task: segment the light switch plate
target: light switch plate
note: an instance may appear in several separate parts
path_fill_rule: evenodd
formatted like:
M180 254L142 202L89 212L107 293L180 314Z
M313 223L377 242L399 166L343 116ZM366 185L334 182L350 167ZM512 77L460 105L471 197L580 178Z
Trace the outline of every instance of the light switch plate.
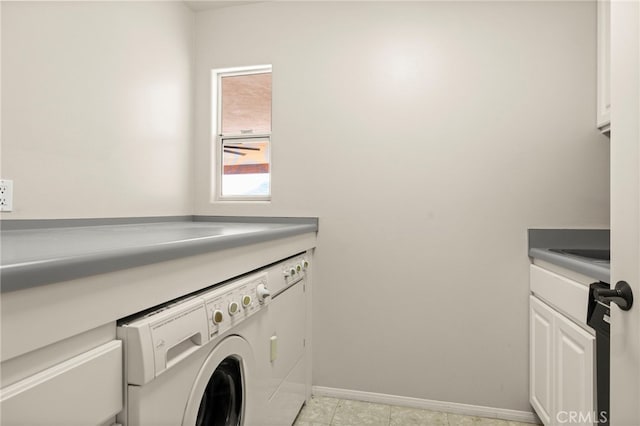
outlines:
M0 182L0 211L5 212L11 212L13 209L13 180L2 179Z

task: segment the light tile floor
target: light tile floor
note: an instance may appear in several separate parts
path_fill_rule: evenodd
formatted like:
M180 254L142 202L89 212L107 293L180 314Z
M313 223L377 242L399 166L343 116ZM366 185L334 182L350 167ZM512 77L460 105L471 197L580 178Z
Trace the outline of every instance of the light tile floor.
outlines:
M296 419L294 426L358 426L362 425L383 426L532 426L531 424L495 419L466 416L448 413L403 407L317 396L313 396L305 405Z

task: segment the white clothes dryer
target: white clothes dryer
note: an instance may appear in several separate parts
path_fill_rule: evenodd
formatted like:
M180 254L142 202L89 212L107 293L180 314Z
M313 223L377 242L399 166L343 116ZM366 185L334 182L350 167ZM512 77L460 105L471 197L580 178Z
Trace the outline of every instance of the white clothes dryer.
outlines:
M266 308L270 301L266 272L253 274L175 302L139 316L120 321L117 332L124 345L124 364L126 388L125 408L116 419L124 426L248 426L261 424L267 406L268 395L270 335Z

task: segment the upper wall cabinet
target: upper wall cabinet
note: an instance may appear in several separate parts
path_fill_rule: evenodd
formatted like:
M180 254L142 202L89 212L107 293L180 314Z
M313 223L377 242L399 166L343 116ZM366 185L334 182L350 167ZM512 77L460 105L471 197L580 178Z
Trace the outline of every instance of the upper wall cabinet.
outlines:
M603 133L608 133L610 129L610 25L610 0L598 0L597 3L597 125Z

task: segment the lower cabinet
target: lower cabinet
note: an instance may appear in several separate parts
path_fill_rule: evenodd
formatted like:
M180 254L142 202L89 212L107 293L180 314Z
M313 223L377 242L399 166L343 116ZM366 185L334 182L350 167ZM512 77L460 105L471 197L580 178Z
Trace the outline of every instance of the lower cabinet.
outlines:
M595 365L594 361L595 337L565 316L534 296L530 296L530 401L541 420L546 426L563 424L582 425L593 425L597 423L597 415L595 411Z
M530 390L530 402L540 418L545 425L551 425L554 417L553 410L552 390L553 384L553 333L554 319L557 314L552 309L535 297L530 296Z
M51 367L0 390L1 425L10 426L50 426L54 425L75 426L95 426L107 424L122 408L123 401L122 370L122 350L120 341L112 341Z

